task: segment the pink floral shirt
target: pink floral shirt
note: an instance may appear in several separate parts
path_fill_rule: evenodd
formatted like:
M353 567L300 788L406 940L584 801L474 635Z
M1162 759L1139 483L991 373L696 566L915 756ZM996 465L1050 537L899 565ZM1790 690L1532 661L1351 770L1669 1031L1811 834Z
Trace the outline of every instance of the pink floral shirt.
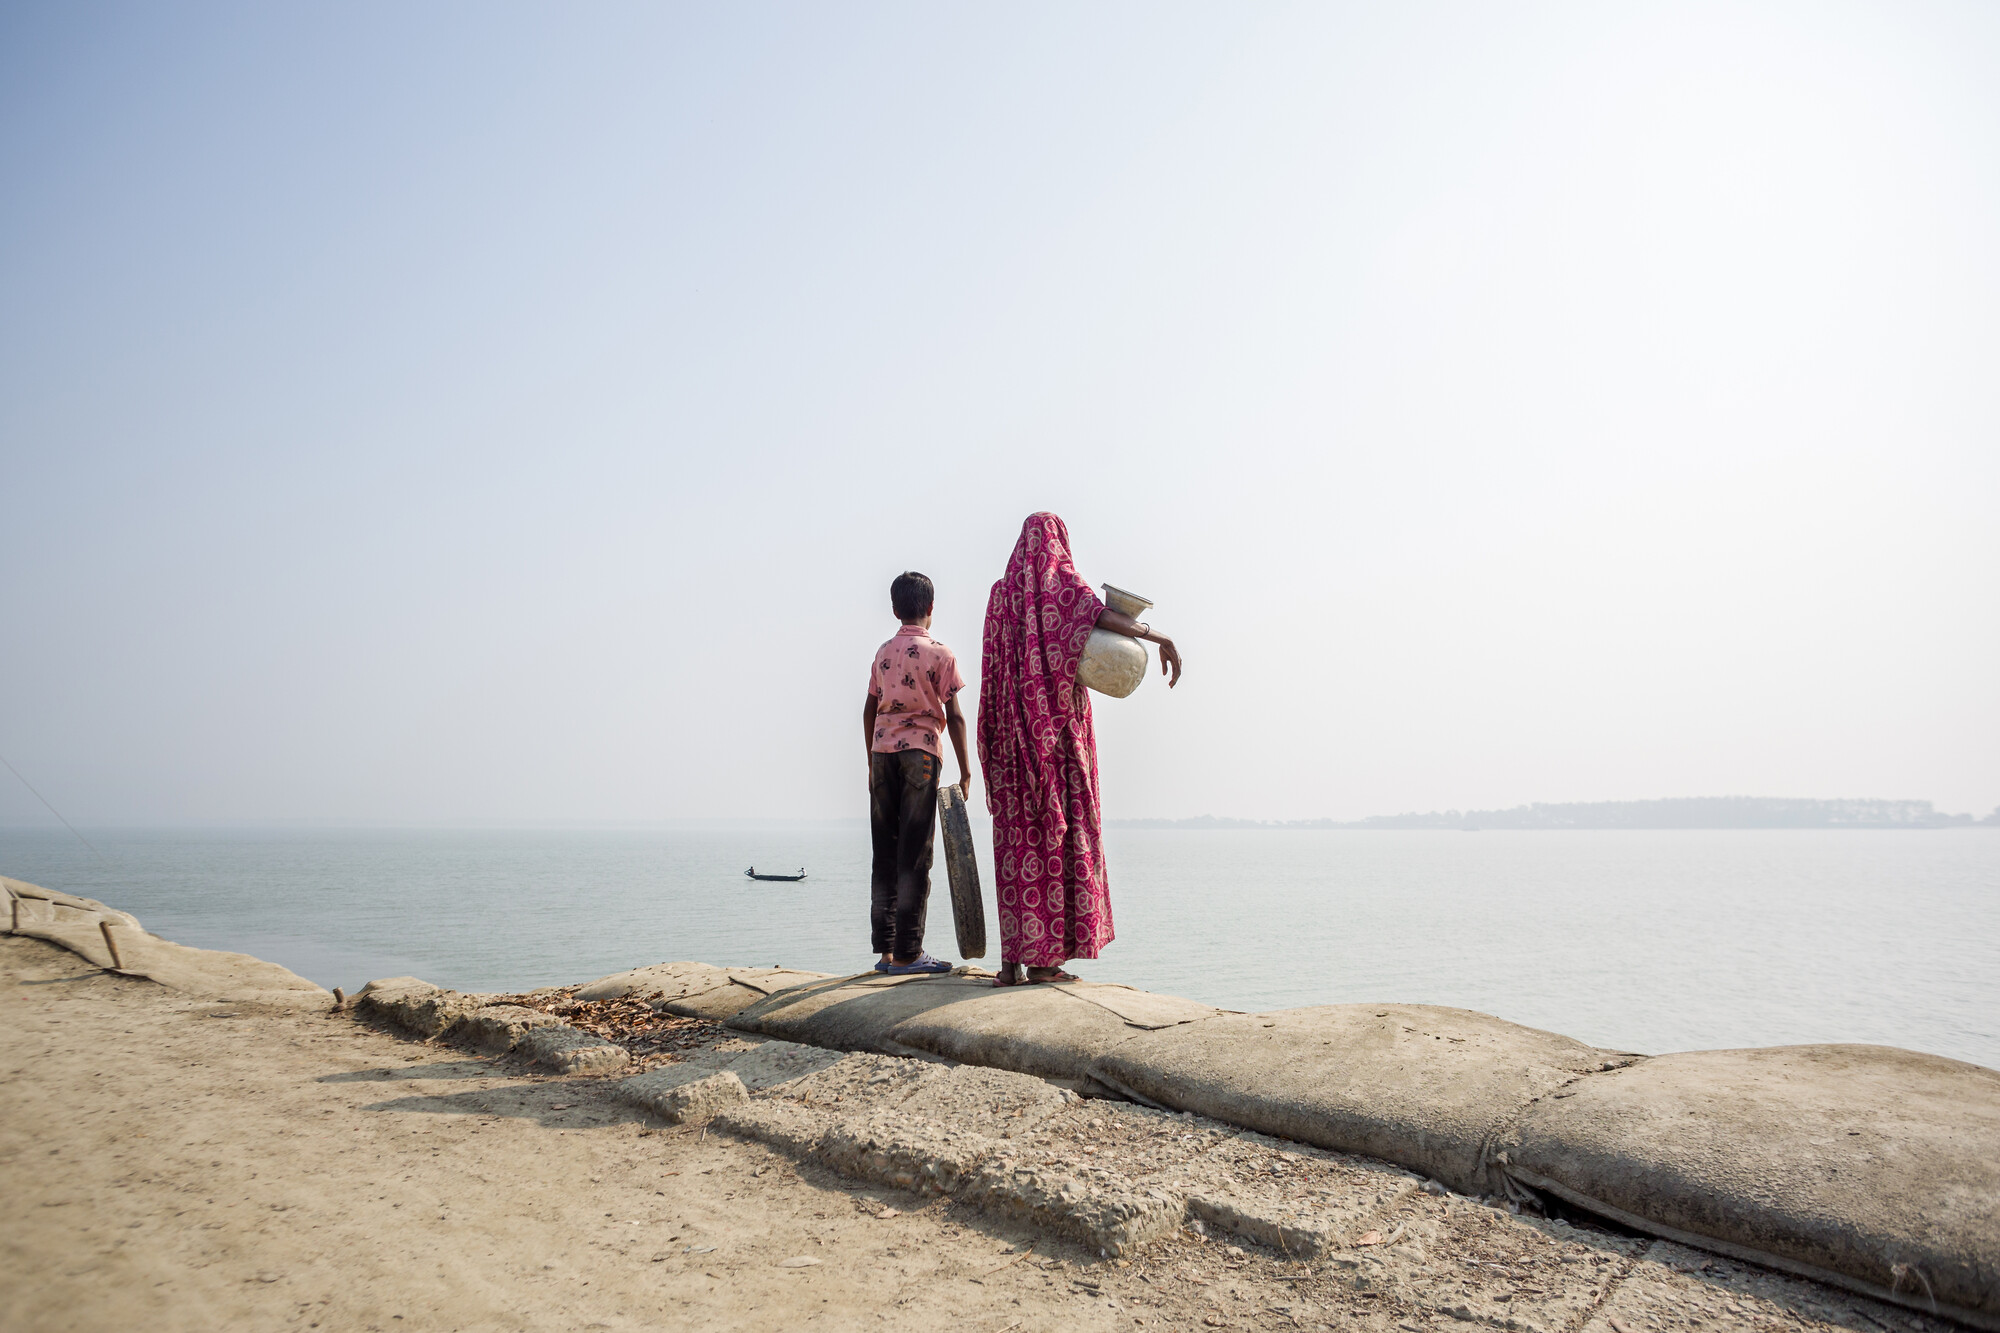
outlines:
M940 757L946 706L965 685L954 654L921 626L905 625L877 651L871 667L868 693L878 701L872 749L879 752L919 749Z

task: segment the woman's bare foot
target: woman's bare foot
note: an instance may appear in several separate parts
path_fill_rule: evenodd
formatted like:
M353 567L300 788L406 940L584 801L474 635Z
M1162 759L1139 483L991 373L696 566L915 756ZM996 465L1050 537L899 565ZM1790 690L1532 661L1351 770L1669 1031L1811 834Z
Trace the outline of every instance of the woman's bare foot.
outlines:
M1021 966L1016 962L1007 962L1003 961L995 975L993 983L994 987L1003 987L1019 984L1021 980Z

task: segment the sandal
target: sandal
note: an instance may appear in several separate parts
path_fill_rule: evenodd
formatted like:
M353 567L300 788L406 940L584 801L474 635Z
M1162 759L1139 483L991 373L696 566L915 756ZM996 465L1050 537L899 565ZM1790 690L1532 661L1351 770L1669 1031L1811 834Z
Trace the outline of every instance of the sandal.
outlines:
M1000 969L995 975L992 982L993 987L1006 987L1022 984L1023 978L1018 965L1003 962Z
M883 970L885 974L897 976L948 973L952 970L950 965L933 957L925 951L909 964L893 965Z
M1037 977L1030 972L1024 979L1027 984L1065 984L1078 982L1082 979L1057 967L1053 975Z

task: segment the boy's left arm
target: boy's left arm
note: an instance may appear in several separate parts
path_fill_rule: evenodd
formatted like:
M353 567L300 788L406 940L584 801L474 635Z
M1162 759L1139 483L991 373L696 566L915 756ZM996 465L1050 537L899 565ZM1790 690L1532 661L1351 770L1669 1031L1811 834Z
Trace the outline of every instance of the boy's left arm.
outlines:
M969 802L971 783L970 767L968 762L967 727L956 694L946 702L946 725L954 749L961 775L960 784L961 798Z
M872 794L872 761L874 733L878 710L878 701L872 689L865 699L862 717L864 734L865 770L868 774L868 783Z

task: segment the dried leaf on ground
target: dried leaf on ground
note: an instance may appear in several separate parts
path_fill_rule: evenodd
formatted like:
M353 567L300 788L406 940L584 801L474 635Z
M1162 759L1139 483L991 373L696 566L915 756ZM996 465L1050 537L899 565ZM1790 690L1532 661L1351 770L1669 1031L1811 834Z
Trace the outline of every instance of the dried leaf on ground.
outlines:
M703 1048L732 1035L719 1024L707 1019L675 1016L655 1009L650 1001L632 996L596 1001L580 1001L575 998L576 986L554 990L500 997L494 1002L519 1005L558 1017L571 1026L627 1049L635 1067L624 1071L628 1074L679 1061L689 1051Z

